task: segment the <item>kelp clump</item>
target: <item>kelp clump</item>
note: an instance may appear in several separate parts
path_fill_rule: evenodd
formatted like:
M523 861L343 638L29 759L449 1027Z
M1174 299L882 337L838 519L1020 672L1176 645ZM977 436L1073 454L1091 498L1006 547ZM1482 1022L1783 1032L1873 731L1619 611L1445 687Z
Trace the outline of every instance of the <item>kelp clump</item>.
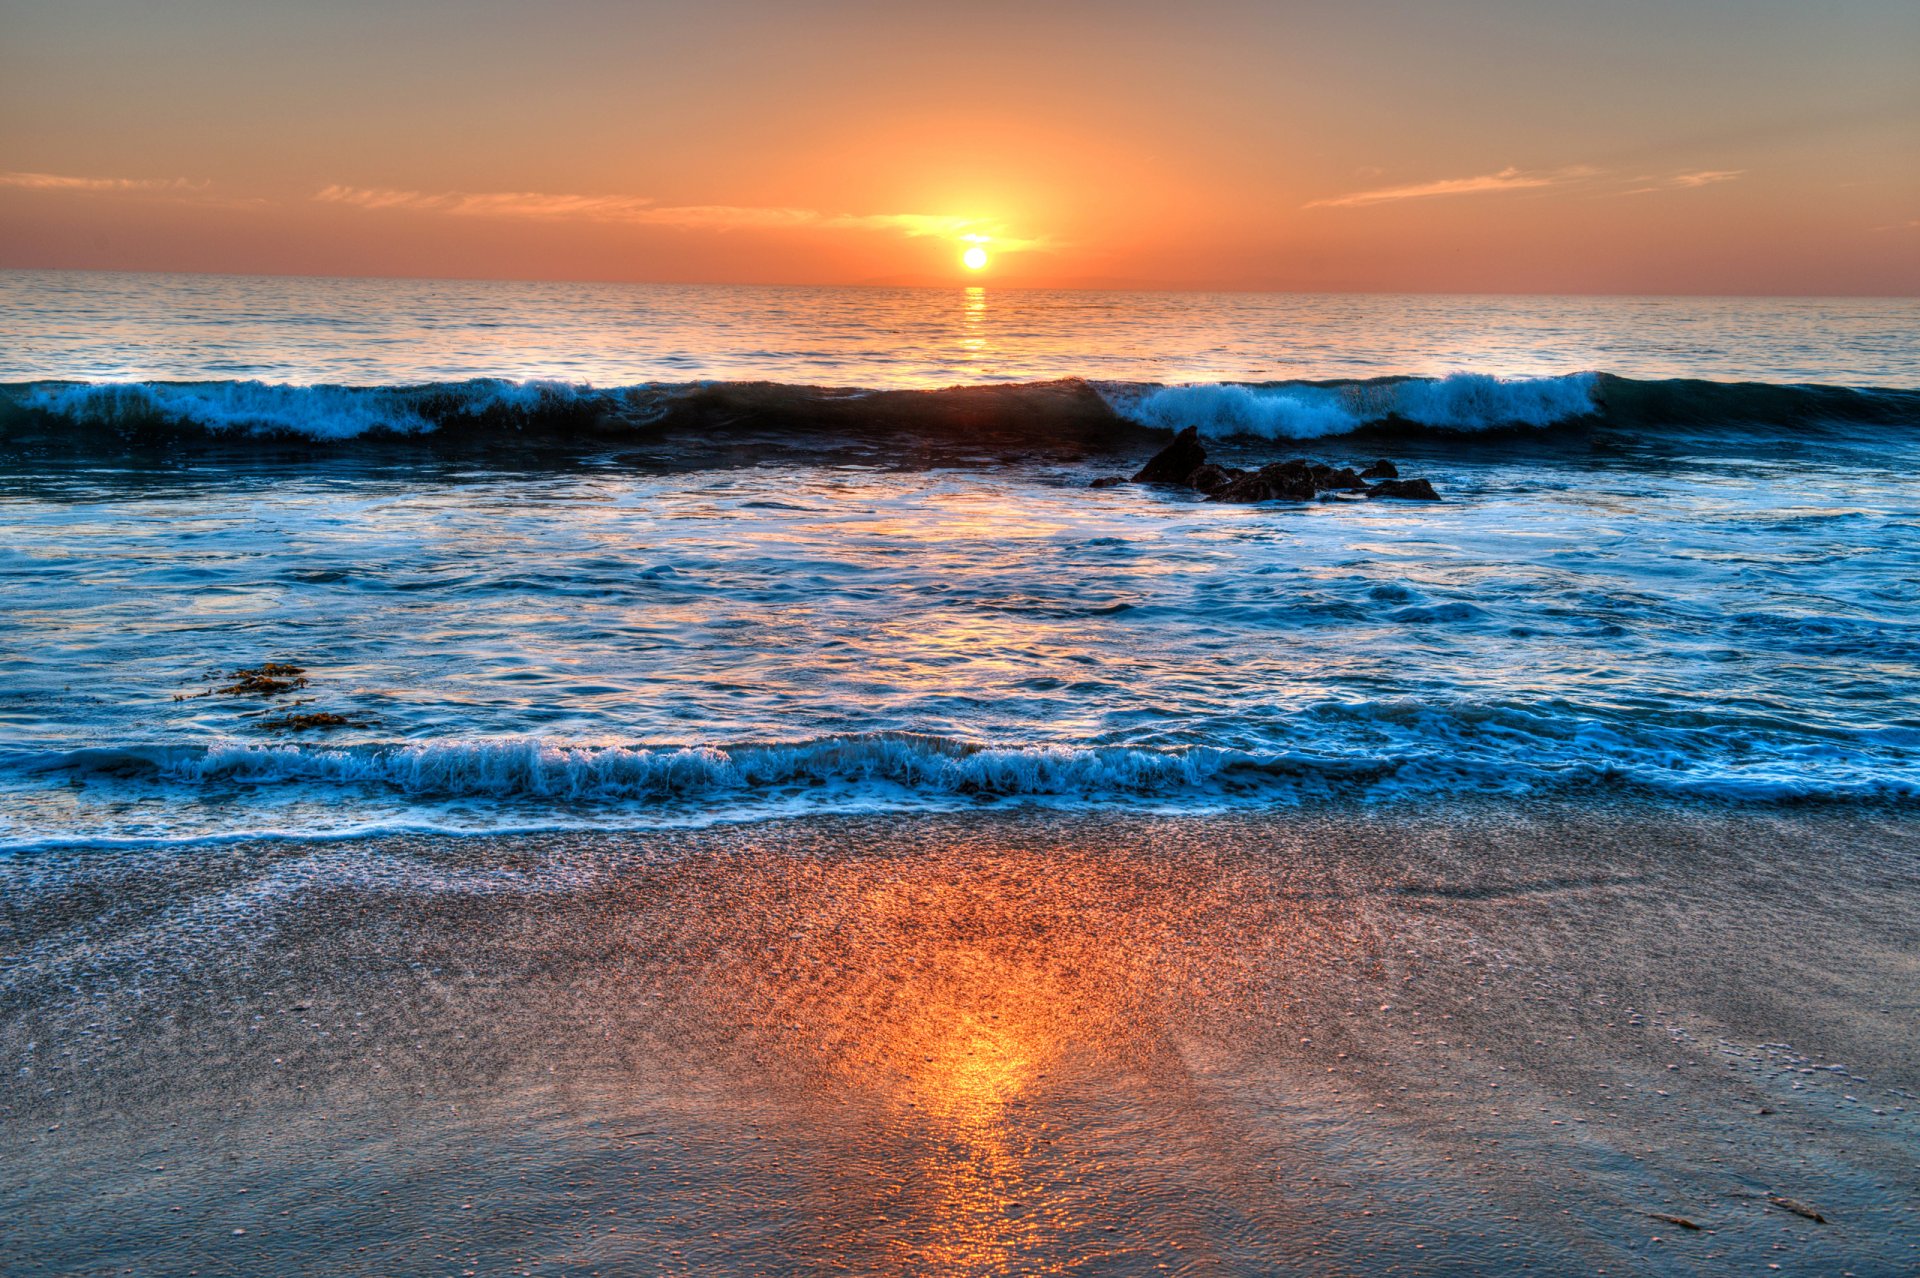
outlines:
M226 676L232 682L211 690L220 695L270 697L305 688L309 682L302 667L290 664L270 662L257 667L236 669Z

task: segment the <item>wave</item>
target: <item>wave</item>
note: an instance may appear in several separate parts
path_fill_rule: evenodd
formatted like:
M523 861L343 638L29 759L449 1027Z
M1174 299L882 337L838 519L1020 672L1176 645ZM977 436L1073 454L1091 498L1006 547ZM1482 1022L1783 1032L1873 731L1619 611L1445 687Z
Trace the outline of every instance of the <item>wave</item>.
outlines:
M13 760L22 773L188 786L364 788L427 800L514 799L580 805L722 800L833 788L880 787L922 795L997 798L1048 796L1095 800L1147 797L1364 797L1550 793L1589 785L1632 786L1654 793L1752 800L1901 799L1920 797L1920 761L1906 759L1920 735L1884 728L1855 741L1782 742L1770 752L1745 747L1709 756L1699 752L1729 737L1724 728L1707 728L1691 743L1687 733L1653 733L1637 744L1620 731L1584 721L1548 731L1539 715L1516 713L1439 716L1432 709L1397 704L1326 707L1322 718L1363 718L1380 734L1414 732L1421 738L1351 750L1328 742L1295 750L1064 744L984 745L935 735L893 732L847 734L793 742L663 746L571 743L531 737L330 746L235 743L93 747Z
M1117 395L1116 407L1122 414L1141 423L1173 431L1195 424L1202 435L1222 438L1311 439L1348 434L1370 425L1397 423L1460 433L1519 427L1541 428L1600 416L1597 374L1510 380L1475 374L1457 374L1437 379L1407 379L1339 385L1254 386L1235 384L1173 386Z
M1648 430L1920 424L1920 390L1627 379L1596 372L1522 379L1461 372L1443 377L1391 377L1360 381L1171 385L1073 380L921 390L865 390L744 381L599 388L562 382L485 379L411 386L278 385L255 382L25 383L0 386L0 440L49 447L90 445L103 435L126 442L279 440L326 446L361 440L425 439L444 444L512 440L637 440L675 432L723 438L756 432L820 437L901 434L971 442L1101 446L1193 425L1214 439L1323 439L1363 432L1415 432L1448 435L1590 427Z

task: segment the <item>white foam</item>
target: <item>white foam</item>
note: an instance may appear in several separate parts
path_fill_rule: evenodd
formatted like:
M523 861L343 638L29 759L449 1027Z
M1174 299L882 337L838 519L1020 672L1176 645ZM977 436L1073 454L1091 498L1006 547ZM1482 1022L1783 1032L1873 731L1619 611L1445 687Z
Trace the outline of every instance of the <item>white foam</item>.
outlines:
M590 387L550 381L513 382L496 379L476 379L468 382L424 388L362 388L320 385L271 384L254 381L185 384L145 383L37 386L25 397L27 406L84 423L121 424L156 421L175 426L191 426L218 434L282 434L321 440L347 440L374 432L417 434L433 431L436 425L420 412L429 397L438 413L478 417L497 410L523 414L597 393Z
M1142 424L1172 430L1195 425L1202 436L1280 439L1308 439L1342 435L1367 424L1392 419L1435 428L1472 431L1517 426L1543 427L1596 413L1596 374L1506 380L1484 374L1458 373L1437 379L1411 379L1339 386L1204 384L1166 387L1115 396L1115 411Z
M664 748L558 743L534 738L452 741L356 749L313 749L294 746L227 745L167 753L157 761L163 779L192 782L316 782L373 784L420 795L518 797L568 801L658 799L828 783L885 782L915 790L949 794L1080 794L1153 792L1201 785L1236 757L1217 750L1158 751L1120 747L973 748L939 738L880 734L775 745Z

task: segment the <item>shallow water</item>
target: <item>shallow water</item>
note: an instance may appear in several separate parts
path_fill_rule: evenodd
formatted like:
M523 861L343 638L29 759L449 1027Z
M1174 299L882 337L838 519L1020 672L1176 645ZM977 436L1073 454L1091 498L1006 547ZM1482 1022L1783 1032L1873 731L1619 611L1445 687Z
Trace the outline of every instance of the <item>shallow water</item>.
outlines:
M147 470L70 464L0 481L0 571L11 605L0 619L0 836L9 842L395 827L530 828L982 802L993 797L1184 807L1631 784L1674 795L1901 799L1920 784L1920 494L1907 470L1871 453L1780 444L1708 455L1648 447L1400 454L1447 495L1440 505L1380 501L1236 508L1137 487L1088 492L1087 478L1138 458L896 469L877 456L657 474L602 458L531 473L479 465L174 464ZM311 685L272 700L213 695L214 672L270 660L302 664ZM341 713L360 727L276 733L269 724L294 709Z

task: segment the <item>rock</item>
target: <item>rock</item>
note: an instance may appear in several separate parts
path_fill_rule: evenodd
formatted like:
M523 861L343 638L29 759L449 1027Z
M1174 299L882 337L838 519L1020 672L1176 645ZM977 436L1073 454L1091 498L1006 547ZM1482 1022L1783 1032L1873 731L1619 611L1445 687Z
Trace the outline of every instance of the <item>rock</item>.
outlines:
M1315 497L1315 486L1303 463L1288 462L1271 464L1255 472L1241 474L1219 489L1209 494L1209 500L1239 503L1251 503L1275 500L1308 501Z
M1100 476L1090 482L1089 487L1093 489L1104 489L1124 485L1130 481L1124 476Z
M1187 477L1186 481L1187 486L1210 495L1225 488L1244 472L1237 470L1231 470L1212 463L1208 463L1200 466Z
M1206 462L1206 451L1197 439L1197 427L1189 426L1178 433L1169 445L1145 464L1131 479L1137 483L1184 484L1190 476Z
M1385 497L1411 500L1436 501L1441 499L1428 480L1421 478L1403 480L1395 479L1384 480L1368 490L1368 497Z
M1413 500L1437 501L1441 499L1426 479L1400 479L1396 465L1388 459L1379 459L1363 472L1299 458L1269 464L1251 472L1208 462L1195 426L1180 430L1171 443L1132 476L1131 482L1183 486L1205 494L1209 500L1236 503L1276 501L1310 501L1322 496L1331 501L1340 492ZM1115 476L1092 480L1091 487L1104 488L1127 482ZM1372 477L1382 481L1371 487L1366 481Z

